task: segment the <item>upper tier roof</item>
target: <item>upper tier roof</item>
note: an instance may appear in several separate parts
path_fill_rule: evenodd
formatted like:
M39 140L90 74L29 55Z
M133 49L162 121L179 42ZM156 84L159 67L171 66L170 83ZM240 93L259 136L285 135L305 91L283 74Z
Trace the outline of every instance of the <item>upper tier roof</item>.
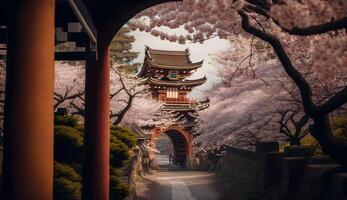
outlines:
M191 64L191 62L189 56L189 50L187 49L183 51L176 51L160 50L150 49L152 48L146 46L146 53L152 61L160 65L169 65L171 66L176 65L174 66L180 65L184 65Z
M176 70L184 70L189 71L194 70L199 68L203 65L203 61L192 63L189 57L190 54L188 49L181 51L158 50L150 48L151 47L146 46L145 59L143 66L138 76L148 76L148 70L151 68L159 69Z
M145 63L145 65L151 66L151 67L159 69L179 70L193 70L201 67L203 63L203 61L195 63L184 64L180 65L169 65L159 64L151 60L146 60Z

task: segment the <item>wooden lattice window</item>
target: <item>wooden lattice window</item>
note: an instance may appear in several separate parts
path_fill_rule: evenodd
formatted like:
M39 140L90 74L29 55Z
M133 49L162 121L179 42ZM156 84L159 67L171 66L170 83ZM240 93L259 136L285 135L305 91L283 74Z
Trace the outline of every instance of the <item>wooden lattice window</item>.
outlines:
M167 98L178 98L178 92L177 88L169 87L167 89Z

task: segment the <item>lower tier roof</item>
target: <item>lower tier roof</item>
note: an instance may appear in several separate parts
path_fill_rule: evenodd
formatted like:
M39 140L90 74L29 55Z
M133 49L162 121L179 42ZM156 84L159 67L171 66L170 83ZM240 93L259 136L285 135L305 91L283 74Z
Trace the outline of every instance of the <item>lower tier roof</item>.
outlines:
M149 84L153 85L170 86L198 86L204 84L207 80L207 78L206 77L200 78L202 79L190 80L179 80L175 81L171 80L166 80L156 79L151 77L147 80Z

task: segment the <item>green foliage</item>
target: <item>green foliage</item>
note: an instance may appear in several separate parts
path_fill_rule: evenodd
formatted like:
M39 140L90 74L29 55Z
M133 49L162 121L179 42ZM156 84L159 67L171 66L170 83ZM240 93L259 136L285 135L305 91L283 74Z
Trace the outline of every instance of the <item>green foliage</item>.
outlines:
M54 198L60 200L70 199L73 200L77 200L81 199L81 175L83 140L84 125L79 124L76 118L64 116L57 116L55 120L56 124L54 130L55 138L54 147L55 153L54 182ZM122 199L129 195L130 191L129 187L119 181L120 172L117 168L123 167L130 157L130 148L133 148L136 144L136 135L128 129L116 126L111 126L110 145L110 163L111 167L110 174L110 198L115 200Z
M338 116L334 117L329 121L331 121L332 129L334 133L334 134L338 139L342 140L347 141L347 116L343 115L344 116Z
M110 151L110 165L118 168L123 166L125 162L126 161L130 158L129 149L122 141L113 136L111 136Z
M110 145L110 160L111 166L116 167L123 167L125 163L125 161L129 160L130 156L129 151L131 148L135 147L137 140L135 135L133 132L126 128L118 126L111 126Z
M54 199L57 200L80 200L81 198L81 178L80 174L77 173L75 169L67 165L58 162L54 162Z
M334 136L340 140L342 140L347 141L347 116L345 115L341 115L333 117L330 120L331 125ZM306 135L302 140L302 145L311 146L315 149L315 155L322 155L323 153L321 147L319 143L315 138L310 135Z
M314 150L314 155L322 155L323 153L320 145L316 139L312 136L309 134L305 136L301 141L301 145L306 146L311 146Z
M115 136L116 138L120 140L128 146L128 148L132 148L136 146L137 140L137 138L135 134L130 130L126 128L119 126L111 126L111 136Z
M261 40L255 40L255 42L253 44L254 48L260 51L263 51L269 48L269 45Z
M72 163L77 162L81 162L82 160L83 137L82 133L71 127L59 125L54 127L54 137L55 141L54 144L54 148L55 160L59 161Z
M110 169L110 200L122 200L128 196L129 196L130 192L130 190L129 186L124 184L120 182L118 177L120 172L116 168L112 167Z
M82 160L83 138L84 126L78 123L78 118L70 116L55 116L55 130L54 128L55 137L54 147L55 153L55 161L54 176L54 199L71 200L76 200L81 199L81 166ZM111 167L110 174L110 199L114 200L123 199L130 194L130 190L128 186L120 182L118 178L120 173L116 168L121 168L130 157L130 149L136 145L136 136L128 129L114 126L111 130L110 141L110 163ZM129 35L130 31L129 29L125 27L118 32L111 44L111 61L121 66L120 69L128 72L133 73L137 70L138 63L132 63L138 56L138 52L131 52L132 44L135 40L134 36ZM74 49L71 45L59 46L59 49Z
M80 124L76 126L73 127L76 129L76 130L82 133L84 132L84 124Z
M112 176L111 174L110 179L110 200L122 200L128 196L130 195L130 190L129 186L124 184L124 183L119 182L118 177L116 176Z
M268 50L271 49L271 46L264 42L265 41L259 40L256 39L253 43L253 47L260 52L266 52L267 58L268 59L274 59L276 58L276 54L273 52Z
M125 27L124 27L122 28L121 28L112 41L110 47L110 55L112 62L122 65L124 69L128 70L130 72L136 72L138 64L139 63L132 64L128 64L130 63L135 59L137 58L139 53L131 51L132 47L132 44L135 40L134 36L129 35L130 31L131 32L129 28Z
M55 116L54 120L54 124L57 125L63 125L73 127L77 126L79 121L77 117L71 116Z

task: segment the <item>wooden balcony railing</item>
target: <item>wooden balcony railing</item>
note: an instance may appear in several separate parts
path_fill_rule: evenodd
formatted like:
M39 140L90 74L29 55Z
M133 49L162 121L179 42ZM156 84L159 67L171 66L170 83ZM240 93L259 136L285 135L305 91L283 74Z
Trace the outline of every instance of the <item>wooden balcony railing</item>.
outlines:
M169 98L166 98L166 100L164 102L168 104L187 104L192 105L196 104L196 101L195 100L187 99L180 99L176 98L178 99L172 98L173 99Z

